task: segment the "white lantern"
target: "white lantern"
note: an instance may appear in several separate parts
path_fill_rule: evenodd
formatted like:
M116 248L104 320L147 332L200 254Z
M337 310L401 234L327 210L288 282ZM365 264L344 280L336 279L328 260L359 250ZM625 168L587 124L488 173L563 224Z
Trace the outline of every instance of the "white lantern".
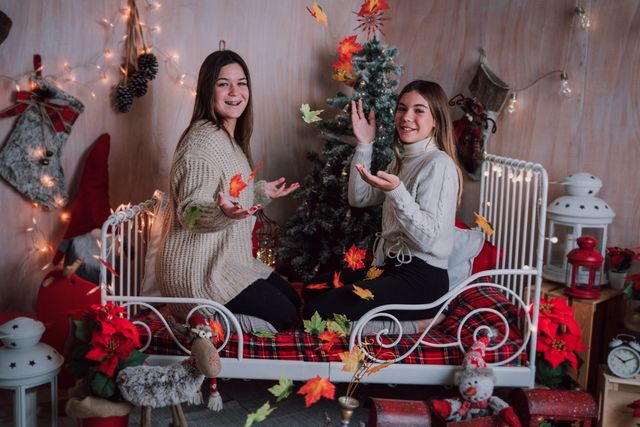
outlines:
M39 388L48 388L51 398L51 425L56 427L58 422L57 411L57 375L64 361L62 356L51 346L39 342L45 330L44 326L41 322L25 317L18 317L5 323L0 326L0 339L4 345L0 349L0 389L6 389L13 392L14 425L20 427L30 426L36 424L37 407L37 393Z
M556 199L550 203L547 209L547 216L548 220L547 233L553 238L548 240L548 245L546 251L546 259L542 272L544 278L555 282L564 283L566 275L567 261L567 254L573 249L577 247L576 239L583 235L594 236L598 243L596 248L604 257L607 243L607 227L616 215L607 203L595 196L602 186L602 181L590 173L581 172L568 176L561 184L565 186L567 194ZM606 274L602 279L601 285L606 279Z

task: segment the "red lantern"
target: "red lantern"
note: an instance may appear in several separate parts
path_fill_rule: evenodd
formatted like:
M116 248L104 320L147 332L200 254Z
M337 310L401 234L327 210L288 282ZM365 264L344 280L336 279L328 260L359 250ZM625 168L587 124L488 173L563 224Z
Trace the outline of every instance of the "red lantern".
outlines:
M575 297L587 299L597 299L600 295L601 273L604 258L601 253L596 249L597 241L593 236L583 236L577 239L578 248L571 250L567 255L567 265L565 287L565 294Z

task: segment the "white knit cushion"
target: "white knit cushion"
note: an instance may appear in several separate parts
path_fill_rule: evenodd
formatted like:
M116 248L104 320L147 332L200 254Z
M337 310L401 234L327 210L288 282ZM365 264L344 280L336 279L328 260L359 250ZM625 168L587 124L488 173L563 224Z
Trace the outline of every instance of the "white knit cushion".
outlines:
M482 248L484 241L484 237L483 233L477 230L471 230L456 228L454 238L454 243L453 250L448 260L448 272L450 285L449 288L450 290L459 285L462 281L470 276L472 270L474 258L478 255Z

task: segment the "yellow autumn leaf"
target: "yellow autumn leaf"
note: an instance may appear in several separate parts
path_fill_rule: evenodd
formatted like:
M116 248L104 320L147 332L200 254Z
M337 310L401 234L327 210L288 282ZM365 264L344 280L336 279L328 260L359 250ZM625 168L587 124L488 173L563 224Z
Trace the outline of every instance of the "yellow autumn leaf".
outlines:
M381 276L384 270L378 268L374 266L372 266L367 272L364 280L372 280Z
M360 287L356 285L353 285L353 293L365 300L372 300L374 299L374 295L369 289L365 289Z
M492 224L483 216L475 212L474 213L476 219L475 221L478 226L486 233L488 237L492 236L494 232L494 228Z

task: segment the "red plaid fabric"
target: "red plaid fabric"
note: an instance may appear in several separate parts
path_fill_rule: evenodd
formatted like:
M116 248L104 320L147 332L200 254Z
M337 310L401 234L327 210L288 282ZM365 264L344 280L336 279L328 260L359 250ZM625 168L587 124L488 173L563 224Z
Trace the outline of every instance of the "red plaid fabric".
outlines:
M451 303L451 307L445 321L430 331L424 340L439 344L455 342L459 321L474 308L490 307L499 311L509 320L511 332L508 340L499 350L488 350L485 356L486 363L494 363L509 357L517 351L522 341L515 325L518 310L494 288L477 288L465 292ZM280 332L273 338L257 337L251 334L243 334L245 358L256 359L290 360L314 362L340 361L339 354L348 350L348 340L345 336L326 353L320 348L324 342L301 330ZM412 364L427 364L458 365L462 363L465 354L457 347L441 348L429 347L422 345L399 363ZM149 327L153 333L152 341L147 353L155 354L178 355L182 354L158 319L153 316L146 316L142 319ZM502 335L505 329L498 326L498 316L491 313L483 313L469 319L465 324L462 331L463 342L466 348L471 345L474 328L483 324L494 326ZM396 346L388 351L381 359L391 359L404 354L419 339L419 335L405 335ZM238 335L232 335L227 345L220 353L220 357L237 358ZM509 366L517 366L526 364L527 358L526 352L522 352ZM141 342L145 340L146 332L140 326ZM185 338L184 345L189 346ZM492 343L498 342L493 338Z

